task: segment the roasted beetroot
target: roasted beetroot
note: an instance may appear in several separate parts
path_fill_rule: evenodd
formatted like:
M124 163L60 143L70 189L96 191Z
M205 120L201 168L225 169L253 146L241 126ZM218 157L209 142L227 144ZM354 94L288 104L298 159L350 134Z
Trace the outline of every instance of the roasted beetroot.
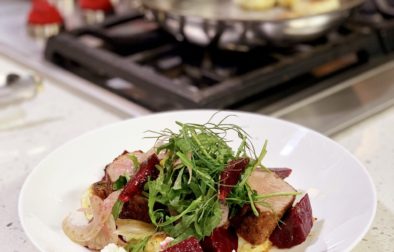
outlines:
M293 169L287 168L269 168L269 170L270 170L276 174L282 179L285 179L286 178L291 174L292 170Z
M242 172L243 172L249 163L249 158L241 158L239 159L230 161L226 166L224 170L221 172L220 177L220 181L219 194L218 196L219 200L224 201L232 189L235 184L237 184Z
M178 243L162 251L165 252L204 252L198 241L195 237L191 237Z
M152 180L156 179L159 173L155 166L160 162L156 154L151 154L145 161L140 164L140 167L138 171L128 182L125 186L119 197L119 200L123 202L128 202L130 198L142 191L145 183L147 182L149 176Z
M272 243L279 248L289 248L299 244L305 241L313 225L313 221L312 212L311 206L308 194L306 194L297 204L286 213L277 227L273 232L269 238Z
M128 202L124 203L124 204L121 211L119 215L119 218L124 219L132 219L139 220L144 222L151 223L151 220L149 215L148 200L147 198L139 194L138 195L132 196Z
M219 227L214 229L212 233L209 237L205 237L201 244L204 250L204 252L228 252L237 251L238 245L238 238L236 232L231 228L230 228Z

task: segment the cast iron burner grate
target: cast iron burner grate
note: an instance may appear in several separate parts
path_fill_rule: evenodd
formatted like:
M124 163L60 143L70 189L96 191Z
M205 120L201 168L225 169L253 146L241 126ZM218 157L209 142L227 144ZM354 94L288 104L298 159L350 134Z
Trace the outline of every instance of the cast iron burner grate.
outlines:
M261 93L279 86L306 75L315 81L320 80L351 66L362 64L384 53L377 34L369 29L342 27L326 36L310 43L299 44L289 48L257 47L242 51L221 50L213 46L205 48L196 46L185 42L178 42L154 23L143 19L140 14L131 13L127 15L114 17L99 25L63 33L48 40L45 53L46 59L99 85L133 101L137 102L155 111L186 108L226 108L242 102Z

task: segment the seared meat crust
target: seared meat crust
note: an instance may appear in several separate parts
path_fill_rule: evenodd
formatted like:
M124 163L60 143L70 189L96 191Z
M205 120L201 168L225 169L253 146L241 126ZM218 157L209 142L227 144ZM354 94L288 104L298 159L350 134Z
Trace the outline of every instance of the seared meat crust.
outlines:
M104 199L108 197L108 195L112 193L113 192L112 185L113 184L107 174L105 174L101 180L97 182L92 185L93 194L99 197L104 200Z
M240 212L238 217L232 223L236 228L238 235L253 245L261 244L268 239L270 235L276 227L277 223L286 211L286 210L292 206L295 196L279 196L266 199L267 206L257 205L256 206L260 216L255 216L250 208L251 207L244 207ZM290 185L273 172L268 172L261 170L256 170L251 175L248 182L252 189L256 191L260 194L268 194L278 192L295 192L296 190Z

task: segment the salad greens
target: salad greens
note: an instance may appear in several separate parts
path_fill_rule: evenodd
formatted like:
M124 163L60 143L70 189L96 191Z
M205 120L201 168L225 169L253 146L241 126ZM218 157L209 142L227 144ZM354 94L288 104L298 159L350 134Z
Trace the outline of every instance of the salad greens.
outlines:
M112 186L114 191L118 190L122 188L127 184L128 180L125 176L121 176L114 182L113 186Z
M261 166L261 162L266 152L267 141L264 145L259 155L256 155L254 148L247 133L237 125L225 123L225 118L216 124L210 121L204 124L186 123L176 122L180 128L179 133L166 129L161 132L155 132L158 143L164 143L157 147L157 152L165 153L165 157L156 168L160 171L158 178L147 182L144 193L148 197L149 215L153 224L169 235L175 238L174 244L190 236L194 236L200 240L205 236L209 236L222 220L222 203L218 199L218 192L220 184L220 175L229 161L244 157L249 157L250 161L239 182L235 185L226 201L232 215L245 204L250 204L255 215L259 214L255 206L256 203L263 203L264 198L259 195L248 186L247 179L257 166ZM241 141L235 153L225 136L235 133ZM156 206L167 206L162 208Z
M136 241L132 240L126 245L125 250L127 251L136 252L140 252L144 251L144 249L148 242L151 237L151 236L147 235L149 236L147 236L141 240L140 241Z

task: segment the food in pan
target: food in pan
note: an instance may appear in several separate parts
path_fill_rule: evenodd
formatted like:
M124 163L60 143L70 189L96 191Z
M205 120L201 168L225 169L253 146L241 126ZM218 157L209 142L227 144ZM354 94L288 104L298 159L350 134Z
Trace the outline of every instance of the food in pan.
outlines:
M291 0L290 7L289 5L290 8L293 12L306 15L307 14L316 14L335 10L339 8L340 6L340 1L338 0ZM286 0L284 1L288 1L290 0Z
M314 14L326 12L334 10L340 8L340 0L235 0L235 3L245 9L250 10L266 10L278 6L286 8L295 13L304 15L309 14Z
M91 185L82 198L82 209L72 213L63 220L63 231L73 241L92 250L100 250L106 252L143 251L150 252L163 251L167 252L178 251L190 252L199 251L243 252L268 251L271 247L290 248L305 241L313 225L312 211L308 195L302 195L291 185L284 180L292 171L287 168L265 168L262 161L267 152L267 141L257 153L247 133L237 125L228 124L225 119L216 124L211 121L204 124L186 123L177 122L180 131L175 132L168 129L158 132L152 132L157 139L155 146L147 152L137 151L130 152L126 151L121 154L105 167L102 179ZM226 137L232 135L237 137L238 147L232 150ZM295 201L297 194L302 200Z
M277 1L278 0L234 0L236 1L234 2L243 8L251 10L264 10L269 9L275 6Z

